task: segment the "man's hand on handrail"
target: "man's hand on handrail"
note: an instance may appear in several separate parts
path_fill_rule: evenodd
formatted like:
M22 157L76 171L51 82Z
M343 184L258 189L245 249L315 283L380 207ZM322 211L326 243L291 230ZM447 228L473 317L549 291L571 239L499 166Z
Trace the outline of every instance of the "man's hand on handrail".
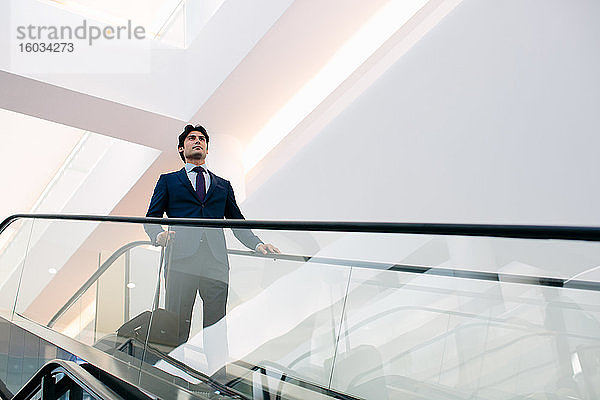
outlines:
M266 244L262 243L256 247L256 251L263 254L276 253L278 254L281 253L279 249L273 245L269 243Z
M175 236L175 231L163 231L158 234L156 238L156 244L159 246L165 247L168 243L174 240ZM282 252L278 248L273 245L269 243L261 243L255 248L256 252L264 254L279 254Z
M175 231L163 231L158 234L156 238L156 245L164 247L175 238Z

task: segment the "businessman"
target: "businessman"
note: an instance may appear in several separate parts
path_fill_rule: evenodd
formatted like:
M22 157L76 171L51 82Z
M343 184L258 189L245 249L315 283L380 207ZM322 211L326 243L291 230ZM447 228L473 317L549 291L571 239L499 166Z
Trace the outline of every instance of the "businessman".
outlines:
M172 247L172 260L167 271L166 290L166 308L179 316L179 326L178 335L180 344L188 340L190 324L196 293L203 299L203 327L206 328L216 323L225 316L228 293L229 271L229 264L224 234L222 229L178 226L172 227L166 232L158 225L146 224L145 230L155 245L165 246L168 242ZM178 151L185 165L181 170L161 175L154 190L146 216L151 217L162 217L165 212L167 217L180 218L244 219L236 201L230 182L214 174L206 168L205 162L208 152L209 136L205 128L200 125L187 125L178 138ZM280 252L274 245L264 243L248 229L232 229L236 238L247 247L263 254ZM209 345L205 339L205 348Z

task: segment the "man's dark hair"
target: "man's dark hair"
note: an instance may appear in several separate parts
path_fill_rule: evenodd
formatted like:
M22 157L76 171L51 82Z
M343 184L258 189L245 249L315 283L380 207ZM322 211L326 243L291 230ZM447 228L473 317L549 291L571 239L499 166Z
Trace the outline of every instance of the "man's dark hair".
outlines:
M202 133L206 140L207 147L209 142L209 136L206 130L203 126L199 125L194 126L190 124L185 126L184 131L179 135L178 140L178 147L184 147L184 142L188 135L192 132L196 131ZM184 156L183 151L179 151L180 156L184 162L186 162Z

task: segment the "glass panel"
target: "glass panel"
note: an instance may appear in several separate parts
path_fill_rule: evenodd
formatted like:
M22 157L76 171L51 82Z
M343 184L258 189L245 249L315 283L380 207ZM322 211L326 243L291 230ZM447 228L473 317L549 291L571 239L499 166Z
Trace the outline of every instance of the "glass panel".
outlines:
M136 224L100 223L95 222L36 220L32 227L31 242L22 276L22 283L17 300L16 312L18 316L47 326L87 345L96 347L134 364L140 364L148 325L135 316L151 310L154 298L160 252L153 247L145 244L148 240L142 226ZM83 284L90 282L87 288Z
M123 257L123 263L119 270L123 272L120 279L121 284L116 293L123 298L123 304L118 315L113 315L114 320L120 319L121 323L114 323L113 336L116 331L116 344L121 353L121 357L125 354L134 358L136 363L141 363L143 356L145 344L148 337L148 330L154 304L158 274L159 265L161 261L160 249L149 246L135 247ZM109 281L110 277L106 276L105 286L113 285L114 282ZM110 305L106 305L107 310L113 309ZM110 328L105 331L110 332Z
M60 308L98 267L98 253L96 245L103 245L95 242L94 245L82 246L99 224L91 222L35 220L32 230L31 239L15 309L16 314L45 325ZM86 304L84 308L90 306Z
M125 314L126 278L127 252L125 254L116 259L108 270L98 278L95 288L97 301L96 306L96 316L95 320L96 340L100 340L106 336L117 331L122 324L127 320ZM100 259L99 266L102 265L111 254L100 254Z
M15 300L29 241L33 224L33 220L19 219L8 226L0 236L0 317L11 320L15 304Z
M300 398L316 398L336 395L328 390L365 398L393 398L407 395L436 397L489 396L501 398L569 390L573 393L595 393L600 339L598 275L600 253L596 243L355 233L293 232L255 232L265 241L276 243L286 255L261 257L225 231L229 255L225 256L221 229L171 227L175 234L167 258L165 309L152 321L158 331L177 332L177 345L162 359L152 339L147 346L146 363L186 380L191 387L201 381L203 373L251 397L263 391ZM593 290L550 288L551 279L570 279L565 285L592 285ZM237 237L251 246L251 234L237 230Z
M137 365L143 362L142 386L146 379L165 379L191 391L207 391L207 375L252 399L269 392L271 397L317 399L348 395L360 398L464 398L525 399L557 395L566 398L597 398L600 392L600 244L589 242L356 233L247 230L128 224L38 220L30 228L30 240L18 235L10 246L26 251L26 257L0 258L0 267L24 265L14 315L32 320ZM47 358L45 346L25 351L26 338L11 332L6 367L8 382L20 383L29 360ZM254 251L259 238L282 249L282 255L262 255ZM173 231L164 248L145 245L149 237L154 241L163 229ZM71 302L68 301L88 279L92 284ZM99 266L107 270L96 279ZM139 240L128 250L126 244Z
M223 229L207 228L171 227L174 234L171 245L167 246L165 308L163 314L151 322L167 332L172 323L177 323L178 341L167 357L159 360L150 356L154 344L150 341L146 361L171 374L183 378L193 385L201 381L203 373L222 383L232 383L234 389L251 397L257 389L293 393L294 389L288 387L293 379L296 393L312 392L316 399L322 397L317 391L329 385L337 335L350 269L340 265L325 265L306 256L313 255L318 248L311 233L295 232L255 232L264 241L285 247L286 252L304 255L276 259L271 256L259 256L254 250L257 240L249 230L235 230L236 239L230 230L226 230L226 241ZM312 385L313 389L298 388L299 380L306 386ZM179 368L177 362L185 364L186 368ZM230 255L225 248L225 242L230 247ZM249 248L241 244L241 239Z
M9 322L12 318L17 293L32 227L32 220L19 219L9 225L0 236L0 380L6 383L10 388L14 388L18 383L17 375L22 367L22 355L15 351L15 343L11 336L11 327Z
M380 241L399 251L395 271L379 271L368 268L354 267L337 352L331 389L359 397L392 398L416 396L427 398L529 398L559 394L567 398L594 398L598 390L598 348L600 344L600 289L598 271L600 263L600 246L594 243L578 242L454 237L398 236L393 238L382 236ZM581 279L590 290L548 287L549 280L538 277L568 280L565 285L577 285ZM349 252L354 260L362 259L357 246ZM381 253L373 252L372 260L386 260ZM420 271L424 273L399 272L408 270ZM392 247L390 239L399 245ZM438 267L430 270L418 267Z
M137 362L141 359L147 332L148 316L153 304L160 259L160 250L152 246L136 246L115 260L107 271L98 279L97 290L95 330L95 337L96 347L121 357L132 356ZM115 350L119 350L121 354L116 354Z

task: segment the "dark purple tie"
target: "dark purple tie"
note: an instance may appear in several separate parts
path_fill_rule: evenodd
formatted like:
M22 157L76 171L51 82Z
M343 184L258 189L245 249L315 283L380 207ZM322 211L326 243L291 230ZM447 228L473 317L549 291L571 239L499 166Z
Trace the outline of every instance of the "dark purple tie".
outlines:
M205 186L205 182L203 174L204 170L202 167L198 166L194 168L191 170L197 172L196 181L196 193L200 200L201 201L203 202L205 197L206 191Z

